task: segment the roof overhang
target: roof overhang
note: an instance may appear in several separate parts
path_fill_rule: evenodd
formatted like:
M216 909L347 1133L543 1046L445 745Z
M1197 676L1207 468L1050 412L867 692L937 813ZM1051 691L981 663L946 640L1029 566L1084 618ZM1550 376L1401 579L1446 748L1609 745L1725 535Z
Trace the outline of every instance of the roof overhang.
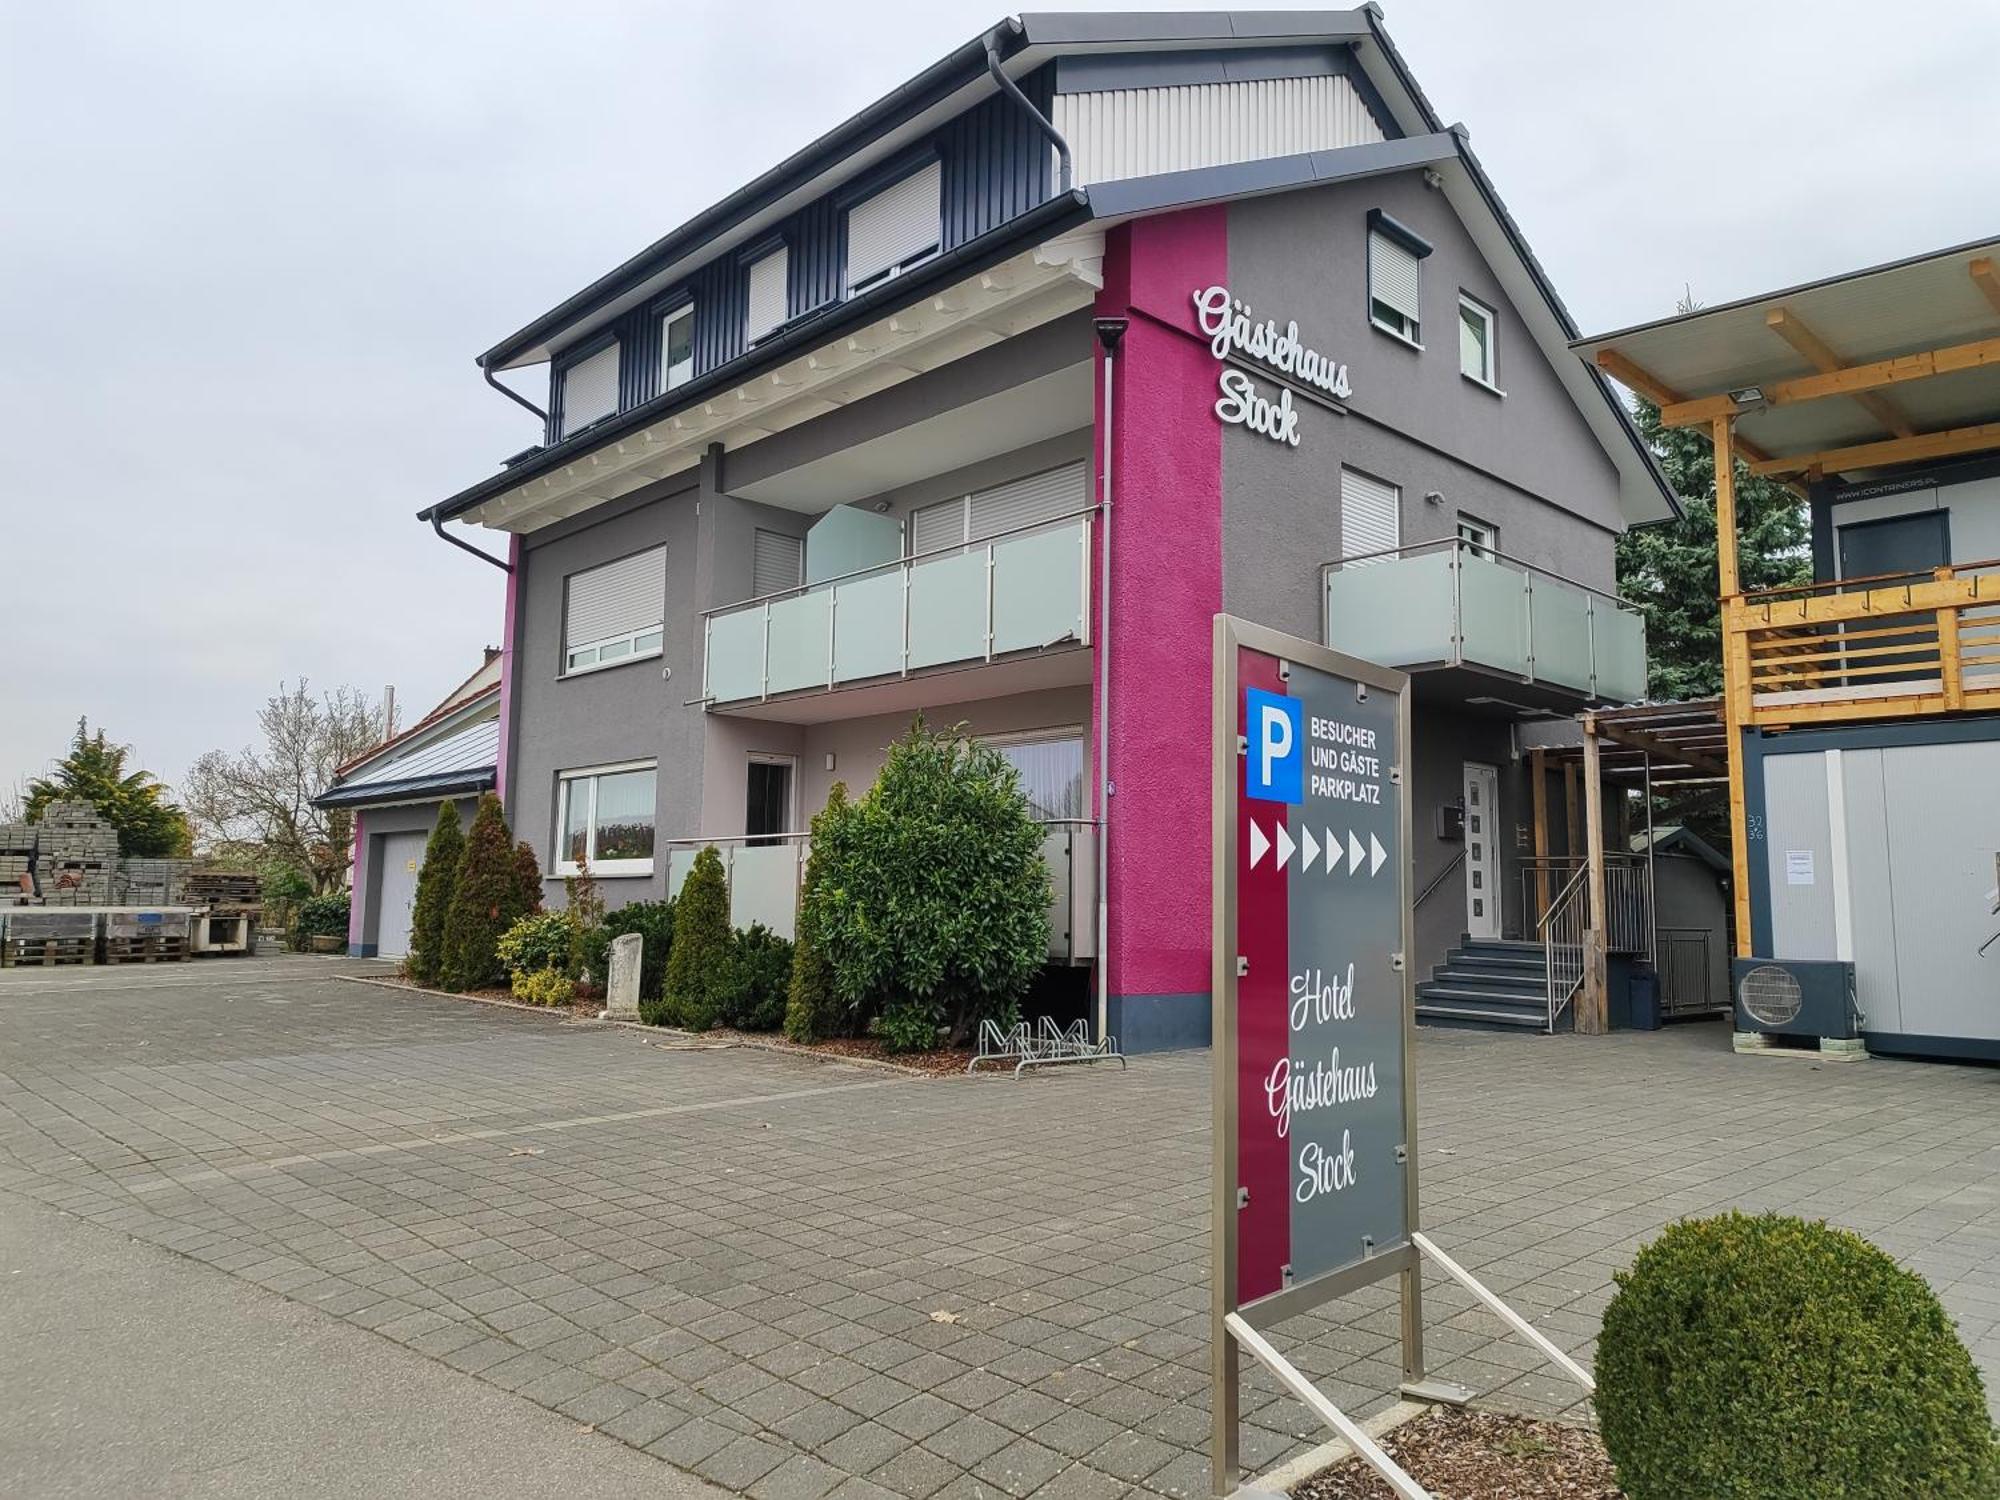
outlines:
M326 809L345 808L356 809L424 802L485 791L496 786L497 767L489 765L442 775L335 788L314 799L313 805Z
M1756 473L1785 478L1876 472L1885 467L2000 449L2000 239L1987 239L1572 342L1577 354L1658 404L1667 425L1707 427L1719 418L1733 421L1736 447Z

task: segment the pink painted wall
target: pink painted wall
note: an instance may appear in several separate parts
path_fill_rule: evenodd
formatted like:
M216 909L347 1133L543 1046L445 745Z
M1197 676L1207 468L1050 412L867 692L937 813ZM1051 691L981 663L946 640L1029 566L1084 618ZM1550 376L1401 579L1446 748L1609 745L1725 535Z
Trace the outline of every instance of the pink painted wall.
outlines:
M521 535L510 535L508 558L511 570L507 575L504 609L499 710L499 735L496 766L496 792L504 805L509 799L509 753L513 712L513 688L516 665L517 602L521 590L524 554Z
M363 942L363 928L367 871L366 851L367 843L364 827L364 813L358 809L354 814L351 853L349 946L351 951Z
M1200 288L1227 281L1227 219L1223 209L1205 208L1121 225L1109 237L1097 315L1131 320L1117 359L1113 439L1111 780L1109 894L1111 913L1109 990L1116 997L1206 994L1209 987L1209 740L1212 619L1222 606L1222 426L1213 416L1214 362L1194 327L1191 295ZM1104 422L1101 363L1097 396L1099 433ZM1106 653L1098 651L1098 698Z

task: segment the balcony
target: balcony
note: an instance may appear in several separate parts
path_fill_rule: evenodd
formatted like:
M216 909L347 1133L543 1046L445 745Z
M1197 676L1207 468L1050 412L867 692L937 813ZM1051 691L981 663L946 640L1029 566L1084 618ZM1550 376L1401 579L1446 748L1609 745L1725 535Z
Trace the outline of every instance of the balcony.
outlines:
M1725 649L1733 654L1732 684L1740 695L1731 714L1735 722L1766 729L1835 721L1876 720L2000 709L2000 560L1937 567L1933 572L1832 581L1724 600Z
M713 844L721 855L730 890L732 927L744 928L756 921L787 940L795 937L797 912L810 838L803 832L764 839L736 838L667 840L667 896L676 898L702 848ZM1049 960L1061 964L1086 962L1094 958L1096 945L1096 834L1091 820L1045 820L1042 854L1050 875Z
M1566 707L1576 702L1621 703L1642 699L1646 690L1645 617L1632 604L1460 538L1353 557L1324 567L1326 640L1330 647L1399 669L1464 668L1536 688L1537 706Z
M1089 645L1091 511L1083 511L1040 525L911 557L715 611L705 615L704 697L712 709L745 709L794 696L870 684L890 684L971 665L1033 663L1058 650ZM1021 681L993 682L994 694L1054 684L1048 673L1016 672ZM1081 664L1055 681L1088 680L1087 653L1077 653Z

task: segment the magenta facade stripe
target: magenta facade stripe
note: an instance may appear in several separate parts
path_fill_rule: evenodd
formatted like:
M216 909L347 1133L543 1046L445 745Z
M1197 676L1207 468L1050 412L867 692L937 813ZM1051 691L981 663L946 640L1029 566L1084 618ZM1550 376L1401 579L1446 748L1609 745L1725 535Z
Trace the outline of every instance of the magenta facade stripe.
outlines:
M1227 215L1218 207L1129 222L1110 233L1097 315L1131 319L1117 362L1112 433L1114 518L1111 640L1093 654L1099 675L1108 656L1114 683L1110 716L1112 797L1108 889L1110 911L1108 987L1115 996L1194 995L1209 990L1209 780L1210 644L1213 616L1222 608L1222 430L1208 410L1214 364L1193 326L1191 292L1227 280ZM1101 675L1092 690L1101 703Z
M507 575L503 624L499 710L499 732L496 762L495 790L504 807L508 800L509 784L509 755L512 723L518 598L523 571L522 536L515 534L510 536L508 558L510 569Z
M365 898L367 876L366 843L363 812L357 810L354 815L351 850L350 918L348 932L348 941L351 951L363 943L363 926L366 903Z

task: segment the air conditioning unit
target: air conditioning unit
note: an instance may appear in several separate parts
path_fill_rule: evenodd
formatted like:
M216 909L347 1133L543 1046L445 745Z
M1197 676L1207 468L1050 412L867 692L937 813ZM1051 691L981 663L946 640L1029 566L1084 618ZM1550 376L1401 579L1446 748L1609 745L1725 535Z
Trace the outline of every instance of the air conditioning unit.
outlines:
M1745 1032L1820 1038L1855 1039L1859 1034L1853 963L1845 961L1764 959L1732 958L1731 974L1736 1029Z

